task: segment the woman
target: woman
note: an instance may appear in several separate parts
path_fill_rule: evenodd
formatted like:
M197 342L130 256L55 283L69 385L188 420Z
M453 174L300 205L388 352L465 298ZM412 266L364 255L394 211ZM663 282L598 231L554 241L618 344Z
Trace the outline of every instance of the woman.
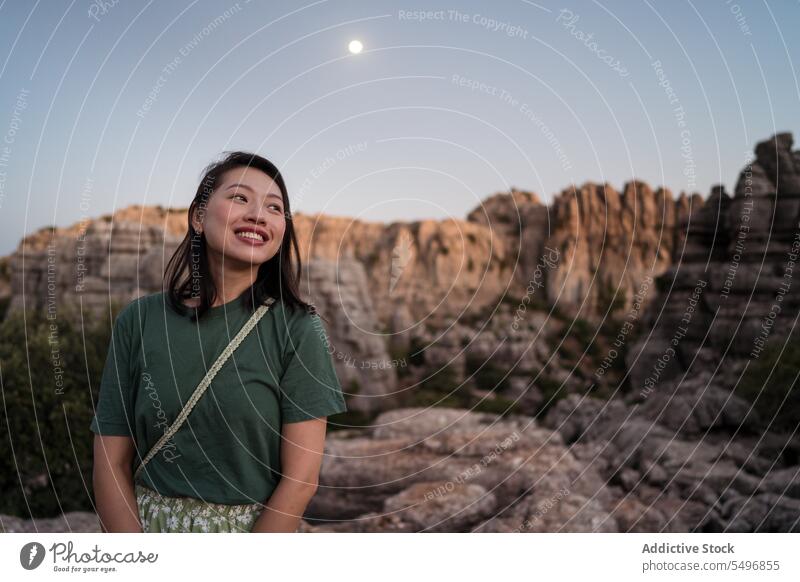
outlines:
M286 186L278 169L264 157L235 151L207 168L188 212L188 233L166 267L166 291L138 298L125 307L115 320L110 349L101 381L99 401L90 428L95 433L93 482L101 528L109 532L169 531L294 532L317 487L328 416L347 409L328 349L327 336L314 307L300 300L297 289L301 268ZM165 440L164 436L220 354L263 304L270 306L225 362L175 433ZM163 444L151 457L146 455L160 439ZM134 463L142 468L135 480ZM298 263L293 270L292 249Z

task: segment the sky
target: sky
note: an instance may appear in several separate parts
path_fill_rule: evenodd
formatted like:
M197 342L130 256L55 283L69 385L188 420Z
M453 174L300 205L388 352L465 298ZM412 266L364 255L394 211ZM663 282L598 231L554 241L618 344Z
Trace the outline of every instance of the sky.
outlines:
M25 234L47 225L65 226L134 204L188 207L205 166L230 150L254 151L279 165L287 183L293 212L320 213L386 222L464 217L487 196L514 188L536 192L545 203L572 184L608 182L618 190L633 177L673 191L707 195L712 185L722 184L731 192L756 143L787 130L800 137L800 40L795 32L800 18L800 1L693 0L592 1L404 2L322 0L314 2L198 1L151 2L121 0L65 1L0 1L0 255L11 254ZM364 45L360 54L347 50L353 39Z

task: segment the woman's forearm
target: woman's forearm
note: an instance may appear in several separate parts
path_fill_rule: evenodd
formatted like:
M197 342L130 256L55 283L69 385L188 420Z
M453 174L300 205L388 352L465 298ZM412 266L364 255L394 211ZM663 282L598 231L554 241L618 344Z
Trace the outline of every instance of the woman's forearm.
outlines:
M142 529L139 517L132 472L131 468L106 466L95 466L93 480L98 516L101 522L101 527L104 532L117 532L140 533Z
M310 501L316 492L316 487L312 485L301 483L284 478L280 482L269 499L264 510L255 523L251 531L255 533L274 532L292 533L297 530L300 521Z

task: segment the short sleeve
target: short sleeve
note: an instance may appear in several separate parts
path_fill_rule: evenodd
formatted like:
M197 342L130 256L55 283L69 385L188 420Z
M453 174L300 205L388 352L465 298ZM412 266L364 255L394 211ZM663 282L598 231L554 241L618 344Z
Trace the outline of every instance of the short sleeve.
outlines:
M285 369L280 382L281 402L281 411L284 424L333 415L348 410L329 350L331 345L319 315L304 312L294 319L289 333Z
M95 413L90 425L90 430L96 434L108 436L133 436L133 414L131 392L132 376L130 363L132 340L134 328L133 323L134 312L130 304L117 315L112 331L112 335L99 389L99 395Z

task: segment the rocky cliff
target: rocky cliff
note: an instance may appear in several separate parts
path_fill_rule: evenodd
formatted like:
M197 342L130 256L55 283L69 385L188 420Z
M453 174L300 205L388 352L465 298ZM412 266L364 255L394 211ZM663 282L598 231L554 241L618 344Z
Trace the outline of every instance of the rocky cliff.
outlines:
M785 132L758 144L753 158L740 173L733 197L719 187L714 189L705 205L689 216L682 218L678 235L683 242L673 248L672 264L659 280L660 293L648 306L642 318L643 327L652 331L636 342L627 355L633 390L651 392L663 381L684 376L697 369L714 369L723 365L743 367L746 360L757 360L769 341L783 337L795 327L800 308L800 296L794 270L800 255L800 151L792 151L792 135Z
M667 268L674 245L676 220L687 215L689 205L684 195L675 202L667 189L654 191L640 182L630 182L619 195L610 185L589 184L562 192L548 208L534 194L517 190L488 197L463 220L423 221L383 224L330 216L296 214L294 218L306 273L300 289L333 323L329 333L337 349L337 370L352 396L353 409L368 411L391 408L397 400L389 397L397 388L396 354L407 354L414 343L429 342L442 359L454 359L449 340L437 332L453 322L495 309L499 302L555 303L571 312L603 316L610 308L627 306L644 278ZM24 238L8 261L11 295L9 311L26 307L53 311L66 304L79 305L86 314L103 308L110 298L126 303L141 295L160 291L164 267L186 231L186 209L133 206L65 228L43 229ZM523 333L536 333L540 326Z
M800 245L800 152L792 151L792 135L782 133L756 146L754 159L742 170L733 196L716 186L707 200L631 180L619 193L606 183L564 189L548 207L533 193L515 189L488 197L463 220L379 224L321 215L295 216L306 272L300 290L327 316L337 369L355 409L375 414L367 425L330 433L319 488L303 528L317 531L797 531L800 526L800 442L795 431L779 431L734 389L771 340L784 341L800 314L800 299L793 276ZM158 290L164 263L185 232L185 211L132 207L77 228L47 230L27 237L9 260L14 307L83 300L85 306L101 306L110 294L123 300ZM396 366L397 355L407 356L410 366Z
M663 424L655 419L655 409L631 411L623 402L607 402L575 395L562 400L542 423L530 417L514 415L505 417L453 408L403 408L378 415L371 428L336 431L328 436L318 492L307 509L300 531L333 532L753 532L797 532L800 513L799 467L782 461L788 452L797 455L800 451L796 442L788 448L785 440L746 433L734 444L718 437L702 438L717 404L709 399L686 429L679 428L681 411L678 407ZM0 515L0 531L100 531L95 514L75 511L60 518L29 520ZM749 427L746 411L732 407L716 423L721 428ZM707 378L698 378L689 391L693 394Z
M604 315L617 290L618 307L629 305L644 277L662 274L671 262L677 234L676 225L702 204L702 197L681 195L676 201L667 189L652 190L647 184L632 180L618 194L611 185L588 183L562 191L549 207L542 204L535 194L514 190L488 197L463 220L423 221L383 224L329 216L296 214L295 223L304 261L325 260L336 264L357 261L365 274L377 327L393 332L426 319L435 324L447 323L465 311L475 311L496 303L505 293L520 299L533 285L543 302L559 302L563 307L582 310L590 315ZM109 296L125 301L159 289L164 265L186 231L185 209L134 206L65 228L43 229L24 238L9 259L12 310L24 305L41 309L52 294L62 303L81 301L90 309L107 301Z

